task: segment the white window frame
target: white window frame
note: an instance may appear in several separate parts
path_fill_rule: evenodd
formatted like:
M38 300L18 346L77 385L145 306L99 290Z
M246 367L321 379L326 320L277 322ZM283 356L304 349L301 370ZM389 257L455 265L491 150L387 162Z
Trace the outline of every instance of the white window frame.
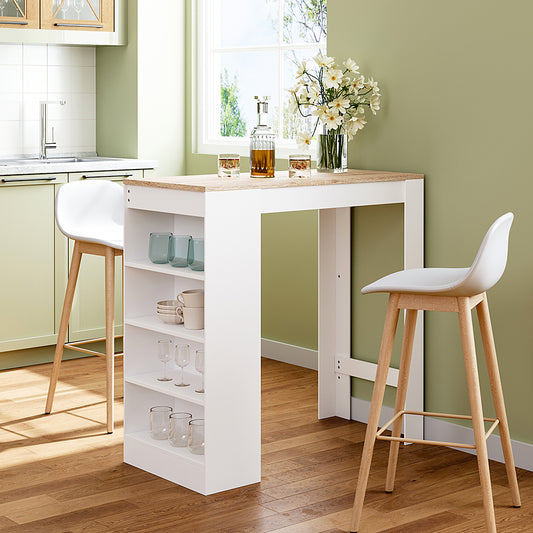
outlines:
M215 136L210 133L215 131L213 121L220 117L220 80L214 63L216 54L222 50L226 52L259 51L278 51L279 87L279 102L281 106L286 95L282 83L282 56L286 50L310 50L315 49L319 46L325 49L327 44L309 43L288 44L283 42L283 32L279 31L278 44L246 47L215 48L214 43L218 41L217 32L221 29L215 22L217 18L217 5L220 6L220 0L198 0L195 16L196 38L196 100L192 102L195 107L196 123L196 130L193 134L195 138L195 152L201 154L215 154L227 152L238 153L241 157L249 155L249 130L247 136L243 138ZM276 158L286 157L297 150L296 140L292 140L276 138ZM281 23L283 11L283 0L279 1L279 18ZM315 142L309 149L313 158L316 151Z

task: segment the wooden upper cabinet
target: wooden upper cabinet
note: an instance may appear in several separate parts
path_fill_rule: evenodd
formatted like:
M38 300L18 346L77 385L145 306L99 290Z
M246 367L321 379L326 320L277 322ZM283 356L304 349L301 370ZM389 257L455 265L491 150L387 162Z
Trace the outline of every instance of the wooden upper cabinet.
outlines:
M41 29L72 30L114 32L114 4L113 0L41 0Z
M0 28L16 28L35 29L39 28L39 0L0 0Z

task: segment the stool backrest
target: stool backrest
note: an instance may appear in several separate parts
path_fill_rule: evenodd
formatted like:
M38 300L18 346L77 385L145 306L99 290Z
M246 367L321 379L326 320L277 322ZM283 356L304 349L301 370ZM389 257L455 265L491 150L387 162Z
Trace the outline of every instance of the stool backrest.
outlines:
M501 216L491 225L484 238L472 265L467 273L466 277L457 289L462 293L466 295L471 294L477 294L485 292L497 283L503 274L507 263L509 233L514 217L513 213L509 212Z
M66 184L61 187L57 193L55 210L58 227L68 237L75 238L84 234L85 229L104 228L110 225L124 226L124 206L123 185L105 180L92 180L90 181L79 181Z

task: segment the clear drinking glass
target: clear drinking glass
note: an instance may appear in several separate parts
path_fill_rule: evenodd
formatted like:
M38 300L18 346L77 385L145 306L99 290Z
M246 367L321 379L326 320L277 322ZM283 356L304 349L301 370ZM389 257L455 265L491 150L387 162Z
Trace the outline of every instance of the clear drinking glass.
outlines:
M239 154L219 154L218 159L218 177L223 178L236 178L240 176L240 158Z
M197 350L195 358L195 367L197 371L201 374L202 378L201 382L201 386L199 389L195 389L195 392L200 393L205 393L204 384L205 361L205 350Z
M168 438L171 444L176 447L186 447L188 443L189 423L192 418L192 414L183 412L170 413L169 424L170 422Z
M205 451L205 438L204 423L204 419L192 419L189 423L189 428L188 443L189 451L194 454L200 455L204 455Z
M157 264L161 264L168 263L169 243L172 233L150 233L149 244L149 258L153 263Z
M191 237L190 235L171 235L169 241L168 256L168 260L171 266L180 268L188 266L188 250Z
M311 178L311 156L307 154L303 154L299 155L289 155L289 178Z
M192 238L189 242L188 259L188 263L191 270L198 271L204 271L204 238Z
M185 387L191 385L184 382L184 367L188 365L190 361L190 346L187 344L180 345L175 345L175 361L177 365L181 368L181 378L180 383L175 383L176 386L181 387Z
M153 439L160 440L168 439L169 425L169 417L173 410L171 406L155 406L150 409L150 434Z
M157 380L162 381L172 381L172 378L167 377L167 364L171 359L171 352L172 340L158 340L158 356L160 361L164 363L164 373L162 377L157 378Z

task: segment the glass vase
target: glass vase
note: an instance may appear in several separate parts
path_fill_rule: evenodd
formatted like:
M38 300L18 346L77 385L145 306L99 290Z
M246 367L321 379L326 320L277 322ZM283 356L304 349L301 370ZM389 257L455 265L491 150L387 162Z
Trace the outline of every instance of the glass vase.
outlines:
M318 135L318 140L317 147L318 151L317 156L317 168L319 172L328 172L341 173L347 171L347 135L333 130Z

